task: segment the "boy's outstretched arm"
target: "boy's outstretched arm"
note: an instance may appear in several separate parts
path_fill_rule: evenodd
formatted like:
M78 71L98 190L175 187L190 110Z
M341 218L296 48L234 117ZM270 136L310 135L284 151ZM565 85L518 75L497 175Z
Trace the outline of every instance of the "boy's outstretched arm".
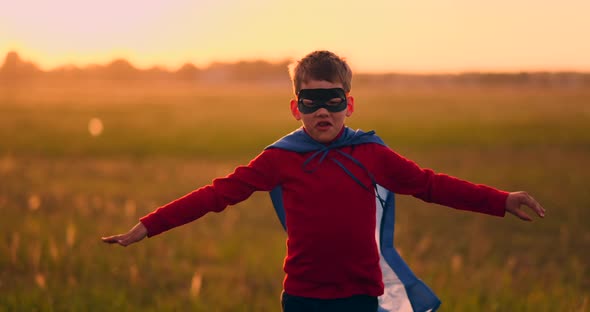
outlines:
M124 234L120 234L107 237L103 237L101 238L103 242L111 244L117 243L118 244L125 247L129 245L139 241L146 237L148 233L147 228L140 222L134 226L131 230Z
M523 191L517 192L510 192L506 200L506 211L514 215L523 220L528 221L532 221L532 218L520 207L523 205L527 206L535 212L541 217L545 217L545 209L532 197L527 193Z

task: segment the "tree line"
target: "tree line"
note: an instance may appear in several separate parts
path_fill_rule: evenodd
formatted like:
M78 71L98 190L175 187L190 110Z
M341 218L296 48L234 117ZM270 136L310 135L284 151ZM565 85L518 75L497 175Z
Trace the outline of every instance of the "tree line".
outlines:
M17 52L8 52L0 69L0 81L16 83L23 83L48 79L65 81L72 80L78 81L86 80L133 81L182 81L198 83L203 82L212 83L218 82L289 83L288 67L290 60L286 60L274 63L262 60L248 61L241 61L233 63L225 63L215 62L202 69L188 62L176 70L171 70L159 67L154 67L147 69L140 69L132 65L127 59L116 59L107 64L101 65L90 65L83 67L67 65L44 71L32 62L21 59ZM364 73L355 73L355 84L368 84L380 86L400 86L423 85L429 86L480 85L517 85L590 87L590 73L584 72L540 72L473 72L450 74L415 74L393 73L376 74Z

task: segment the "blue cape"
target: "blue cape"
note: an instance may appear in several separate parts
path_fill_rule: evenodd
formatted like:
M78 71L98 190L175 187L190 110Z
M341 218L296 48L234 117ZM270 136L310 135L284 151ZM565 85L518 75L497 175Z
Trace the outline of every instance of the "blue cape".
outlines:
M379 312L410 311L418 312L427 311L436 311L441 303L429 287L416 277L400 256L394 246L395 204L394 194L376 183L371 174L361 163L350 155L341 151L339 147L370 143L386 145L373 131L366 132L345 127L344 131L340 137L329 145L323 144L314 140L301 128L287 135L265 148L277 148L300 153L315 152L304 162L302 170L313 172L306 166L314 159L319 156L318 167L331 151L338 152L366 171L374 182L372 186L375 190L377 211L376 218L377 223L376 232L376 238L380 253L380 262L385 288L384 294L379 297ZM282 225L286 230L285 212L283 204L282 187L280 184L269 193L278 217ZM341 163L332 159L353 179L361 186L367 188Z

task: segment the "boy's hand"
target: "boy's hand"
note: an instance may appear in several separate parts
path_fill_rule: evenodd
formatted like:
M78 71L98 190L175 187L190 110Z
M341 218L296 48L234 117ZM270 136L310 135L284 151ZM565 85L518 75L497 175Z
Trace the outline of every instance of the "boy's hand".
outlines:
M537 213L541 217L545 217L545 209L533 198L527 193L522 191L517 192L513 192L509 194L506 200L506 211L514 215L523 220L528 221L532 221L531 217L521 209L521 205L527 206Z
M139 241L146 237L148 232L145 226L140 222L134 226L130 231L124 234L115 235L107 237L103 237L101 238L103 242L111 244L116 243L120 245L125 247L129 245Z

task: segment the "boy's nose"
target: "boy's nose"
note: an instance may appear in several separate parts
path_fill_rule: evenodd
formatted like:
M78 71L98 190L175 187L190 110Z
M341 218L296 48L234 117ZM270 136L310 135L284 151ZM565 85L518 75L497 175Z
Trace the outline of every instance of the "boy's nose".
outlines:
M329 112L326 108L322 107L323 108L319 108L315 113L316 116L322 116L326 115L326 117L329 113Z

